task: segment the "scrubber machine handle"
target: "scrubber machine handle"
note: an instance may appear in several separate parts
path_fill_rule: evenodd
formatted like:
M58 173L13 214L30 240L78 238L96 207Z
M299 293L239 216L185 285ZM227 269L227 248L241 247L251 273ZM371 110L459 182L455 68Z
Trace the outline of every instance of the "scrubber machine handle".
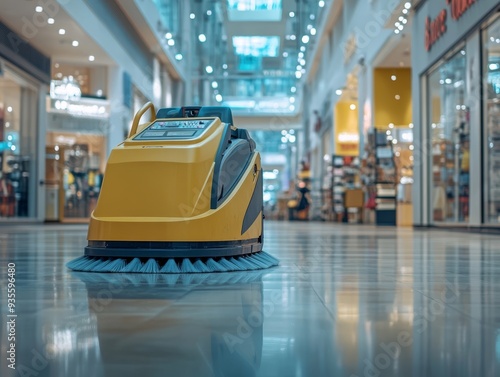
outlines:
M139 122L142 117L147 111L147 110L151 109L151 113L150 120L149 122L153 122L156 118L156 114L154 106L152 102L147 102L135 115L133 121L131 129L128 136L129 138L135 134L136 134L139 124Z

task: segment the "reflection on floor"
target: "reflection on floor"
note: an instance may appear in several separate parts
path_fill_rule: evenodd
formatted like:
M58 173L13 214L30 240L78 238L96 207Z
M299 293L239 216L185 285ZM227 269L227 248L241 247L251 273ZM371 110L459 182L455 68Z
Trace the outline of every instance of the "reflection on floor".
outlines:
M270 376L455 376L500 376L500 236L325 223L268 222L265 231L265 250L282 260L279 267L263 271L183 276L74 273L66 269L64 263L81 254L86 242L86 227L81 225L35 225L0 226L0 263L2 267L1 314L1 376ZM15 371L9 370L10 334L6 287L8 263L16 263L15 329Z

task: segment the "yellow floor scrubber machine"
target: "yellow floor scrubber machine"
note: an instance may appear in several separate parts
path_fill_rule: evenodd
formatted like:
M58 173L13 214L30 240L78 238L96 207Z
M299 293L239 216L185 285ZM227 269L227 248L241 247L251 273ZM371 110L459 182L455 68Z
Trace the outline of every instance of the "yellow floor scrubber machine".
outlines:
M180 273L240 271L267 268L279 264L278 260L262 250L263 242L263 183L260 156L247 130L235 128L231 111L228 107L188 107L156 109L148 102L135 116L127 139L112 150L108 160L97 205L91 216L88 232L88 243L83 256L68 263L69 268L76 271L101 272ZM145 124L138 124L149 109L150 121Z

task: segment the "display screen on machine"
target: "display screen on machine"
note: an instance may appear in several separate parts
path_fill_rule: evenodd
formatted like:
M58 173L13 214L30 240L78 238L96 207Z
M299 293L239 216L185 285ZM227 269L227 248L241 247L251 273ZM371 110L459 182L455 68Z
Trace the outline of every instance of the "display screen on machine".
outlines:
M197 137L203 133L214 121L213 119L191 119L187 120L157 120L150 125L139 134L132 139L136 140L168 140L189 139Z

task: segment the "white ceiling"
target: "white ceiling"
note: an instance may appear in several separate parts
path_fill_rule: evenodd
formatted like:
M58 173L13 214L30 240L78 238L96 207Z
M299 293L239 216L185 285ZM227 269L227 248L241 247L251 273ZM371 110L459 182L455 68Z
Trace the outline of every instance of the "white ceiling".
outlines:
M76 22L71 19L57 3L56 1L50 1L42 2L35 0L0 0L1 4L0 20L16 33L24 38L42 53L50 57L53 63L78 63L87 62L88 66L97 65L109 65L114 64L107 54L90 38L80 29ZM55 20L54 24L48 24L43 16L44 13L35 13L35 7L41 3L46 3L56 7L53 12L48 8L44 9ZM62 28L66 30L66 35L59 35L58 31ZM76 39L79 43L78 47L73 47L72 43ZM96 59L92 62L87 59L92 54Z
M406 33L401 35L395 36L384 46L375 60L374 65L380 68L391 68L400 67L411 68L411 35Z

